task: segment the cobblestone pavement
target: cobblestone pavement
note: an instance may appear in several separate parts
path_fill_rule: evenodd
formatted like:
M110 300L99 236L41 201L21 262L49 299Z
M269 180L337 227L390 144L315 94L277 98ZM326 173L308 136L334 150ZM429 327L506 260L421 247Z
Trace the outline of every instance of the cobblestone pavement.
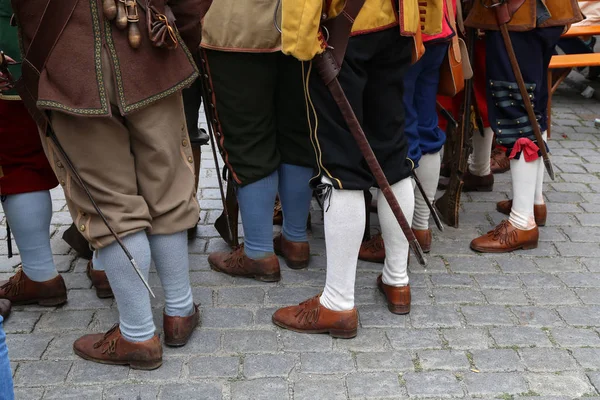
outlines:
M178 349L165 348L163 367L153 372L140 372L121 367L99 365L76 358L71 347L74 339L85 333L105 331L118 319L115 301L97 299L85 274L85 261L77 259L60 237L70 222L62 191L53 190L52 244L55 260L69 287L69 302L61 308L17 307L6 325L18 399L249 399L494 398L568 399L600 396L600 129L594 128L594 118L600 117L600 104L564 86L554 101L554 130L551 144L558 180L544 184L549 210L548 225L541 229L541 244L536 250L505 255L481 255L470 252L468 241L496 225L503 217L495 211L495 202L510 196L509 174L498 175L493 193L465 194L460 230L448 228L442 235L436 232L427 270L412 262L410 271L414 307L409 317L389 314L374 282L381 266L360 262L355 295L361 315L360 335L352 340L335 340L325 335L302 335L275 328L269 319L277 307L298 302L320 292L325 279L325 262L322 219L319 209L313 210L312 259L309 269L295 272L282 265L283 280L277 284L260 283L247 279L236 279L209 270L206 253L227 248L211 225L220 213L216 175L208 147L203 154L200 197L202 212L196 240L190 243L191 275L196 300L202 303L202 324L186 347ZM19 257L8 260L5 241L0 244L0 279L8 278ZM157 326L161 326L162 301L153 302ZM159 291L159 278L152 272L151 283ZM5 225L0 226L0 238L6 236Z

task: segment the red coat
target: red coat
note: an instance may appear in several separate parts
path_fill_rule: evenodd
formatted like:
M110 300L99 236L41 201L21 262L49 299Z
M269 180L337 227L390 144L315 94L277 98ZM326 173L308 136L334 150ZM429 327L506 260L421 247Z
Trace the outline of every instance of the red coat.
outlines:
M21 101L0 100L0 195L17 194L51 189L59 184L48 162L42 147L37 127L26 110Z

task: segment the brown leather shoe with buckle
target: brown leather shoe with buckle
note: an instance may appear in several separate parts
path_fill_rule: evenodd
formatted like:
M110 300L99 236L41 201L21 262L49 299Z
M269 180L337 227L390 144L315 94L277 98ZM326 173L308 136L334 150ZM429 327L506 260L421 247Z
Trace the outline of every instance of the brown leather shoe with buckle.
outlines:
M539 237L539 231L537 225L534 229L528 230L522 230L515 227L507 220L503 220L495 229L473 240L470 245L471 249L478 252L491 253L498 253L509 252L520 249L527 250L537 248Z
M352 338L357 335L358 321L358 313L356 307L348 311L336 311L330 310L320 304L320 294L303 302L296 306L292 306L279 309L273 314L272 319L273 323L278 326L286 329L302 333L328 333L330 336L338 338Z
M7 299L11 301L13 305L38 304L41 306L58 306L67 302L67 290L63 279L60 275L50 280L43 282L36 282L29 279L22 269L18 269L16 273L7 281L0 282L0 299Z
M510 160L506 155L506 151L501 149L495 148L492 151L490 161L490 166L492 174L501 173L507 172L510 168Z
M369 240L362 243L360 248L358 257L360 260L377 263L384 263L385 257L385 248L383 239L381 234L376 234Z
M11 302L8 300L4 299L0 299L0 316L5 320L7 319L11 312Z
M88 277L91 281L93 286L96 290L96 294L98 298L110 298L114 297L111 287L105 272L104 271L94 270L92 261L88 261L87 268L86 272Z
M287 266L293 269L302 269L308 267L310 255L310 248L308 242L294 242L286 240L282 233L280 233L274 237L273 242L275 254L283 257L286 262Z
M431 251L432 237L432 230L430 229L422 230L412 229L413 232L420 246L424 253L428 253Z
M279 261L277 256L273 255L263 259L255 260L251 259L245 255L243 245L229 253L223 252L218 252L210 254L208 258L209 264L212 269L216 271L225 273L232 276L238 276L252 278L260 281L269 282L276 282L281 279Z
M382 275L380 274L377 279L377 285L380 291L385 295L387 302L389 311L393 313L402 315L410 313L411 297L410 285L400 287L396 287L385 284L382 280Z
M493 190L494 178L493 174L482 176L477 176L472 174L467 167L467 171L463 175L463 179L464 183L463 188L463 192L469 192L473 191L488 192Z
M534 218L537 226L542 227L540 226L545 226L547 217L547 208L545 203L540 205L534 205ZM496 207L497 211L501 213L506 215L510 215L511 210L513 201L512 200L504 200L497 203Z
M188 341L195 329L199 325L200 319L200 314L199 305L194 304L194 312L191 316L183 317L169 316L163 313L163 321L164 341L167 346L176 347L184 346Z
M151 339L141 342L131 342L126 340L122 335L118 324L115 324L106 334L89 334L83 336L74 342L73 347L75 353L82 358L88 360L103 364L120 365L129 365L132 369L151 370L156 369L162 365L162 347L158 335L154 335Z

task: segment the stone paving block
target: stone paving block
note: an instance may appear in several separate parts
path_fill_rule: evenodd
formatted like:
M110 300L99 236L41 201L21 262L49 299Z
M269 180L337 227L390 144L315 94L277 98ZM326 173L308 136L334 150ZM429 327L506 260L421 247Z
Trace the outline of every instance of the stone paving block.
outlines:
M517 276L513 275L491 274L482 274L473 276L481 288L490 289L498 289L502 290L515 289L521 288L522 283Z
M575 288L600 288L600 273L591 274L589 273L566 273L564 274L558 274L558 276L568 287Z
M349 374L346 378L346 383L348 388L348 392L351 399L356 398L400 398L405 397L406 393L403 387L401 387L398 374L390 372L375 372L371 373L359 373Z
M577 368L574 358L565 350L559 349L537 348L526 348L520 350L520 354L527 369L528 370L534 372L548 372L572 370L577 369Z
M594 393L593 394L595 395L599 393L600 393L600 373L596 372L592 372L587 374L589 378L590 381L595 388L596 389Z
M202 328L244 328L251 324L253 317L252 311L240 308L205 308L202 312L202 322L201 324Z
M579 347L600 347L600 337L597 332L591 329L571 328L553 328L551 331L552 336L557 343L562 347L568 348Z
M126 384L104 388L104 400L123 400L127 399L144 400L156 400L159 393L159 386L146 384L142 385L138 384Z
M493 260L484 257L476 256L468 256L464 257L446 257L451 269L454 273L479 274L488 274L497 273L498 271L496 264Z
M551 192L545 191L544 195L550 203L554 202L559 203L565 202L572 203L579 203L585 200L581 195L588 195L586 194L582 194L571 192L570 193L564 192L559 192L549 191Z
M461 312L465 317L468 325L477 326L512 326L514 323L510 312L507 307L501 306L490 305L488 306L461 306Z
M14 381L15 386L38 386L42 383L46 385L53 385L60 384L64 382L71 367L71 361L32 361L20 363Z
M589 306L585 307L558 307L557 310L562 318L570 325L577 326L600 326L600 306Z
M216 352L220 349L221 341L221 335L217 332L198 329L200 330L195 331L189 342L185 346L178 348L171 348L165 352L164 356L187 356L190 354L211 354ZM223 351L230 352L232 351L230 349L225 347Z
M550 308L527 306L523 307L512 307L513 314L517 316L520 325L535 327L565 326L565 324L559 317L556 311Z
M11 318L3 322L3 326L5 333L9 334L18 333L28 333L32 332L37 322L41 317L42 313L38 312L16 311L11 312Z
M297 355L291 354L262 354L258 355L248 355L244 358L243 371L244 376L249 379L268 377L287 377L296 365L298 361ZM305 355L314 354L326 354L324 353L309 353Z
M408 327L408 317L404 315L399 315L391 313L387 308L387 306L380 304L375 305L360 306L359 310L360 314L360 322L362 327L367 328L404 327Z
M241 289L237 287L231 288L223 288L218 291L217 304L221 306L237 306L258 305L264 304L265 292L262 288L250 287Z
M358 335L351 340L341 339L334 339L334 349L342 351L356 351L360 352L369 351L380 351L386 348L387 342L385 332L380 329L374 329L371 328L367 329L359 329Z
M553 347L545 332L540 329L531 327L499 327L497 328L490 328L490 334L499 347L510 347L514 346L521 347Z
M437 304L480 304L485 303L485 299L482 294L481 291L472 289L452 288L440 288L432 290Z
M191 271L190 276L191 286L217 286L221 287L226 286L230 286L234 283L234 278L228 275L214 271Z
M525 274L519 275L519 277L527 287L527 289L532 289L539 288L543 289L550 288L564 288L565 286L563 282L555 276L550 274Z
M540 270L546 273L576 272L585 272L585 267L575 259L560 257L542 257L534 260Z
M39 360L47 348L49 344L54 338L54 336L50 334L12 334L7 336L6 343L10 351L10 357L11 361L35 360Z
M456 376L452 372L438 371L430 372L410 372L403 375L406 385L408 393L411 397L434 397L438 398L461 397L465 394Z
M468 275L464 274L435 274L431 276L431 280L434 286L439 287L454 287L469 288L474 286L473 278Z
M272 352L277 349L277 333L270 331L233 331L227 332L223 335L223 350L229 353L249 353Z
M251 380L232 382L231 385L231 400L272 400L287 399L289 398L287 382L282 378L263 378Z
M437 306L415 306L411 307L410 319L411 323L414 328L429 328L452 327L457 327L461 325L459 315L453 306Z
M417 352L420 364L423 370L439 370L462 371L467 370L470 365L468 360L464 351L454 350L426 350Z
M14 390L15 399L22 400L41 400L44 393L44 388L23 388L15 387Z
M128 378L131 380L145 382L156 382L177 380L181 377L184 363L183 359L179 358L163 358L163 365L158 369L149 371L130 369Z
M575 242L598 243L600 240L600 227L585 227L565 227L562 229L571 241ZM581 217L580 222L585 226L587 223L586 219L587 218ZM591 214L585 214L586 217ZM584 224L583 221L586 221L586 223Z
M356 370L356 369L352 355L348 352L332 352L328 353L322 352L317 353L311 353L301 354L300 358L301 364L301 372L312 374L334 374L351 372Z
M476 328L457 328L455 329L442 329L441 332L447 342L449 347L453 349L467 350L476 349L486 349L491 346L492 341L486 329Z
M115 382L123 381L127 379L129 371L129 367L125 366L120 366L101 364L89 361L79 359L74 362L68 377L68 382L80 384Z
M345 378L341 377L335 378L325 378L310 376L302 376L301 378L295 381L293 390L294 394L294 400L313 400L317 399L330 400L346 400L347 398L346 394L347 390L345 386Z
M534 289L529 289L527 293L536 305L543 306L551 305L551 306L571 304L576 305L580 304L580 301L572 290L564 288L536 288Z
M513 256L507 257L500 257L496 256L496 261L499 265L502 272L506 274L536 274L540 272L533 260L521 258L517 258Z
M393 348L398 350L415 349L441 349L443 346L439 333L434 329L402 330L404 329L386 329L386 334Z
M580 260L586 267L589 271L594 272L600 272L600 259L598 258L580 258Z
M103 388L100 386L80 386L76 387L61 387L51 388L47 389L44 395L44 400L65 400L70 399L74 400L85 399L102 399L103 393Z
M286 330L282 330L280 333L283 344L283 350L286 352L320 352L331 351L333 347L333 339L328 335L309 335Z
M36 331L60 332L66 327L75 330L86 330L90 323L95 312L90 310L78 311L70 311L56 310L56 311L43 314L36 326Z
M567 242L563 243L555 243L556 246L561 256L568 257L578 257L584 254L591 257L600 257L600 245L597 243L582 243Z
M282 281L289 285L293 285L314 286L320 288L324 287L325 281L325 275L324 271L319 271L312 269L310 264L309 268L300 270L294 270L287 268L281 268ZM413 284L411 280L411 286Z
M484 289L483 293L485 297L490 304L499 305L528 305L529 301L521 289L509 289L505 290L497 289Z
M274 287L267 290L267 294L266 303L270 305L287 306L295 305L317 295L323 288L309 287Z
M98 299L94 290L68 290L68 302L61 309L66 311L70 310L94 310L110 308L114 299Z
M543 396L546 395L563 395L576 398L587 394L594 393L594 389L590 384L586 376L575 373L551 374L547 373L539 374L531 373L526 375L529 385L531 391Z
M484 349L480 350L473 350L471 353L475 367L481 372L508 372L523 371L524 367L516 351L512 349Z
M403 351L393 352L387 351L385 352L374 352L356 353L356 363L359 371L385 371L385 370L397 372L413 371L414 365L412 361L412 357L408 351Z
M189 376L202 378L225 377L237 377L239 374L239 368L241 363L240 358L236 356L214 357L206 357L203 356L199 357L192 357L187 364Z
M465 376L465 381L468 393L477 396L493 396L512 395L527 392L527 385L525 380L519 373L467 373Z
M431 253L429 253L427 260L427 269L420 266L416 260L409 263L408 269L412 280L412 275L423 274L447 274L448 270L443 259L438 254L434 254L435 252L435 245Z
M575 289L575 292L580 299L581 299L584 304L593 305L600 305L600 290L596 289Z
M222 384L215 382L200 382L202 383L184 384L170 384L162 386L157 400L187 400L191 399L198 400L218 400L222 399Z
M77 356L76 356L73 350L73 343L82 336L83 332L69 333L62 332L53 339L43 354L43 359L54 360L82 360Z
M593 370L600 370L600 349L594 348L576 348L572 350L572 355L583 368ZM597 389L600 389L598 386Z

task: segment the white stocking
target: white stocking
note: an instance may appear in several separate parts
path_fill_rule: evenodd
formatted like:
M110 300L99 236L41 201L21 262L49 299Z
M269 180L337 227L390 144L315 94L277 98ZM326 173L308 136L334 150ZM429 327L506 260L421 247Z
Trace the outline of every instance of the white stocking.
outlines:
M354 294L358 254L363 237L366 218L363 191L357 190L338 190L332 188L329 198L325 200L324 209L324 226L326 245L327 267L325 288L320 298L320 302L324 307L336 311L344 311L354 309ZM332 184L325 176L322 181L327 184Z
M483 136L476 131L473 135L473 152L469 162L469 170L473 175L480 176L485 176L491 174L490 160L491 154L491 150L494 133L492 129L489 127L484 129Z
M386 256L383 271L383 275L382 279L385 284L392 286L406 286L409 281L407 273L407 266L409 246L408 242L401 229L390 207L382 194L378 198L378 214L386 251ZM411 223L415 206L414 193L414 189L410 177L400 181L391 186L393 192L396 197L409 224Z
M540 205L544 204L543 191L543 187L545 168L543 161L539 164L537 174L536 187L534 203L536 205ZM542 135L544 141L547 141L547 131L544 131Z
M536 181L538 178L539 165L543 163L541 157L531 162L526 162L523 153L519 159L511 159L510 162L513 191L513 200L511 212L509 218L509 222L518 229L525 230L534 229L536 226L533 209L535 192L536 192Z
M420 181L429 200L433 203L439 179L441 162L440 153L437 152L432 154L426 154L422 156L419 162L419 167L415 170L416 174ZM414 214L412 224L412 228L419 230L425 230L429 228L429 223L430 211L420 191L417 187L414 192Z

